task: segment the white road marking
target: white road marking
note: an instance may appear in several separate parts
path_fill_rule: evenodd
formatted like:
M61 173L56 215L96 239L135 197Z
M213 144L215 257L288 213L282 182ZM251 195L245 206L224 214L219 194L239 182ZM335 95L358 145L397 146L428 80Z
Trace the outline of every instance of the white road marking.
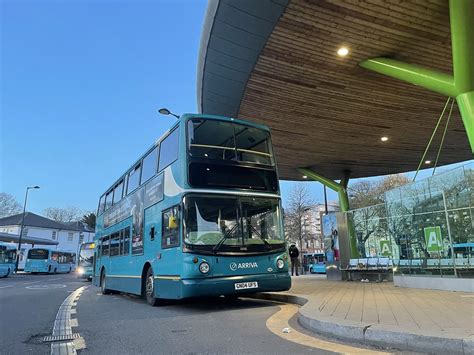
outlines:
M32 282L28 282L21 284L23 285L27 285L40 282L41 281L34 281Z
M36 285L24 287L27 289L51 289L64 288L67 286L63 284L47 284L43 285Z
M0 289L3 288L13 287L15 285L7 285L3 286L0 286Z

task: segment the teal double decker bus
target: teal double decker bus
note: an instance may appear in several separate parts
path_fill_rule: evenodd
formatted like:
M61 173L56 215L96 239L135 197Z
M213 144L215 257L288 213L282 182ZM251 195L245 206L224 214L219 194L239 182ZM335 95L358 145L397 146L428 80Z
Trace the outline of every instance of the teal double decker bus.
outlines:
M16 248L13 246L6 243L0 242L0 277L7 277L15 272L16 252Z
M288 271L288 259L284 235L277 169L271 143L270 131L267 127L240 120L216 116L186 114L136 162L100 197L96 225L94 284L101 287L102 292L119 291L142 295L150 305L157 305L160 299L178 299L200 296L234 296L263 291L281 291L290 289L291 281Z

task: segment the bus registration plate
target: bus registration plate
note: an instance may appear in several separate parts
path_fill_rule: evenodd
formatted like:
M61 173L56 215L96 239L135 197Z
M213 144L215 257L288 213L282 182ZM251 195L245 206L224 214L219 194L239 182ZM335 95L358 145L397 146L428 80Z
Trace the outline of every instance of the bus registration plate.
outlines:
M258 288L258 282L244 282L240 283L235 283L235 290L248 289Z

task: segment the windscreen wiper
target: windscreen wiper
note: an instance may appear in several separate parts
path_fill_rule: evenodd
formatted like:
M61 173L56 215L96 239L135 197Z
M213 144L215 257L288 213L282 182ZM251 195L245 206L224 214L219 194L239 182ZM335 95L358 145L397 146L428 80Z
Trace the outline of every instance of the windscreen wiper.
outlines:
M216 252L217 252L226 240L232 237L235 230L236 230L238 226L237 222L231 229L225 232L223 238L213 247L213 251Z
M263 241L265 245L268 250L272 249L271 245L270 245L266 239L264 239L254 226L253 227L250 223L249 225L251 229L257 236L257 237Z

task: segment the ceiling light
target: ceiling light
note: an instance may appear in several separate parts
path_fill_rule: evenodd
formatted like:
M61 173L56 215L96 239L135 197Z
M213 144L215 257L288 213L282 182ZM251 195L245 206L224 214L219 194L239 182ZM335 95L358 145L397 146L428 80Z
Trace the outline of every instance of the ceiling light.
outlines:
M342 57L344 57L348 55L349 51L350 50L346 47L342 47L338 49L337 54Z
M431 164L431 160L427 160L426 159L425 164L429 165L427 164Z
M305 175L302 176L303 179L307 179L307 176Z
M388 141L389 138L387 136L383 136L382 138L381 136L381 141L384 142Z

